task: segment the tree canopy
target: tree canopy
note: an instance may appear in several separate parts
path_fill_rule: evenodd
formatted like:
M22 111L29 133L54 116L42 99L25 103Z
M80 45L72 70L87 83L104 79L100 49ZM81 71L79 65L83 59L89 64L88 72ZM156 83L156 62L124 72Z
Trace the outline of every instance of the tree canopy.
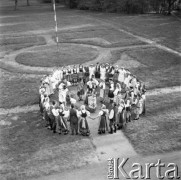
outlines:
M158 12L156 13L170 14L173 9L181 7L180 6L180 2L181 0L65 0L65 4L70 8L76 8L86 10L91 10L104 11L111 12L130 13L145 13L153 11Z

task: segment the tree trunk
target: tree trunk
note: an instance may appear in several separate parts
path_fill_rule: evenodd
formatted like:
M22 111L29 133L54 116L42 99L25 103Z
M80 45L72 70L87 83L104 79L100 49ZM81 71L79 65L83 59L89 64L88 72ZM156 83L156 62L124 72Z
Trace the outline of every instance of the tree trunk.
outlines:
M27 0L27 6L30 6L29 0Z
M17 8L18 0L15 0L15 5L14 10L18 9Z

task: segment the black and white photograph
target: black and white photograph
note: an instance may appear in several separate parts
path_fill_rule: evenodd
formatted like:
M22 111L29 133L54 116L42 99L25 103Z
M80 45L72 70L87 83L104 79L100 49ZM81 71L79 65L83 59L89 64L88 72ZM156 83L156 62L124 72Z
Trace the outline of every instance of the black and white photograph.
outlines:
M125 180L129 179L144 180L176 180L181 179L181 0L0 0L0 180L103 180L116 179Z

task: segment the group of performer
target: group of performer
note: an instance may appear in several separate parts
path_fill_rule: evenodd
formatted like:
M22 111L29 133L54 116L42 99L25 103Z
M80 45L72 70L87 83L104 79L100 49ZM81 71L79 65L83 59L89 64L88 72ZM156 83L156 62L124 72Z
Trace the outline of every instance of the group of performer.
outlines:
M90 131L88 123L88 119L95 120L99 118L98 129L98 134L104 134L108 129L111 134L122 128L133 119L138 121L140 114L145 114L146 110L145 103L146 99L145 92L146 92L145 85L134 76L129 70L122 67L120 69L117 65L105 64L101 64L97 63L96 65L84 66L82 65L70 67L70 66L60 68L53 71L52 74L46 76L42 79L39 91L40 97L39 102L40 106L40 110L47 124L48 128L55 132L67 134L70 130L72 134L90 135ZM79 101L84 101L84 104L77 108L77 100L70 91L70 87L75 85L77 86L77 96ZM101 108L97 116L93 118L90 113L95 111L99 102L101 103ZM52 96L58 91L58 99L52 101Z

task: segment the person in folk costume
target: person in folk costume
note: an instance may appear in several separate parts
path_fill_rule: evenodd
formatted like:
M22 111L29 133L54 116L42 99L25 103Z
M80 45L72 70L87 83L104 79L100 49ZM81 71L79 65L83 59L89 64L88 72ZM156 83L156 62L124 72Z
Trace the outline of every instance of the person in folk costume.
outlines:
M74 64L73 68L72 81L73 85L77 85L78 81L78 73L77 68Z
M45 76L47 77L43 80L43 84L45 88L47 96L48 95L49 96L53 94L54 93L51 81L50 80L50 76Z
M47 112L49 119L49 125L51 130L53 130L53 127L55 123L55 118L52 111L54 107L53 104L55 104L54 100L52 103L50 101L50 105L47 111Z
M107 116L109 112L107 108L106 110L106 107L103 103L100 111L101 112L99 112L97 117L96 117L92 119L95 119L99 117L99 123L98 130L98 134L104 134L107 130L108 132L107 117Z
M77 94L79 98L79 101L82 101L83 100L82 96L83 96L85 92L84 91L84 86L83 79L81 79L81 80L77 87Z
M39 102L40 112L43 113L43 104L44 96L46 91L44 86L42 84L39 89Z
M139 118L139 112L140 108L139 97L138 95L134 95L134 97L132 103L132 107L131 108L132 114L131 114L133 119L136 120L140 119Z
M106 85L104 80L101 80L99 85L100 89L100 102L103 102L105 97L105 93Z
M93 91L93 79L91 78L87 83L87 92L88 92L92 93Z
M86 110L85 105L83 105L79 108L81 109L79 113L80 118L79 129L80 134L82 134L84 136L89 136L90 134L89 126L87 121L87 117L90 117L90 112Z
M141 96L143 103L142 105L143 109L142 114L145 115L146 113L146 96L145 92L146 94L146 89L145 84L141 83L140 82L140 87L139 88Z
M128 72L125 76L124 84L125 84L127 90L129 90L130 87L130 83L131 77L129 73Z
M74 106L72 103L69 115L70 126L71 130L72 133L71 133L73 136L75 131L76 135L78 135L78 120L79 122L78 118L78 114L77 110L75 110Z
M109 87L108 98L109 96L110 102L111 103L113 103L114 97L114 83L111 79L109 82L110 82Z
M63 70L64 69L60 68L59 68L58 72L59 70L58 77L59 82L63 80Z
M113 131L115 134L117 129L116 126L116 118L117 114L116 105L115 103L112 103L112 105L111 109L109 113L109 122L110 132L108 133L113 134Z
M111 78L112 80L115 72L115 67L112 65L110 65L109 70L108 74L109 72L109 81Z
M109 63L106 63L105 67L106 69L106 77L105 81L108 82L109 82L109 73L110 67Z
M93 89L95 90L97 88L99 84L98 80L96 79L94 75L93 74L92 79Z
M60 106L59 108L58 102L57 104L54 100L52 103L53 107L52 109L52 113L54 116L55 122L54 122L52 127L53 131L53 133L57 133L56 132L60 134L61 134L60 119L59 112Z
M95 67L92 63L89 68L89 79L91 79L94 74L95 77Z
M116 105L118 106L123 99L122 100L122 96L121 91L118 91L116 98Z
M52 79L52 75L49 75L49 83L50 95L54 94L54 91Z
M65 84L61 84L63 85L59 86L59 102L64 104L65 106L66 104L66 98L68 91L68 89Z
M93 84L92 77L87 83L87 90L85 99L84 104L88 105L88 97L92 95L93 91Z
M118 82L116 85L116 87L113 93L114 95L114 103L118 104L117 103L117 100L118 92L122 91L121 90L121 86Z
M142 92L141 96L142 102L142 115L145 115L146 113L146 96L145 92Z
M84 77L84 84L86 84L88 82L89 78L89 67L85 66L84 69L85 70Z
M125 102L126 118L126 122L130 122L131 120L131 99L129 98L127 98Z
M50 100L47 94L45 94L43 104L44 109L43 110L43 118L46 122L46 125L44 126L49 127L50 125L50 123L48 113L47 113L49 109L50 105Z
M125 108L125 103L123 99L122 99L119 104L118 107L118 118L117 125L118 129L120 129L124 127L125 123L125 112L124 114L125 110L124 112Z
M127 96L127 92L125 88L122 88L121 91L121 95L123 100L126 100Z
M95 78L100 79L100 66L99 61L96 65L95 76Z
M70 94L68 91L66 98L66 106L69 107L72 105L70 104L74 104L75 105L77 101L76 100L73 95L74 94Z
M66 121L64 117L65 115L64 108L65 107L60 105L59 113L60 119L60 135L62 131L64 134L64 135L68 134L68 126Z
M55 90L57 87L58 82L57 81L55 77L54 72L56 70L54 70L50 78L51 84L54 91L55 91Z
M55 69L53 72L52 76L54 80L53 79L54 83L54 88L56 88L58 84L61 80L60 79L60 72L61 74L60 69Z
M83 65L79 65L78 70L78 82L81 82L84 78L84 76L85 70Z
M66 86L67 90L68 90L67 93L68 95L69 90L69 86L70 88L71 84L68 80L67 82L67 79L64 79L62 83L60 83L60 89L64 87L62 86Z
M119 68L118 65L115 65L114 73L113 78L114 83L117 83L118 81L119 72Z
M100 67L100 79L104 81L106 80L106 69L104 64L103 63Z
M123 67L122 67L117 71L119 72L118 79L118 80L121 84L121 86L124 82L125 78L125 73L126 73Z
M137 87L137 80L136 76L132 75L132 78L130 84L131 82L131 87L132 85L134 92Z
M58 83L59 82L63 79L63 74L61 68L59 68L55 70L53 75Z
M66 67L64 65L62 68L62 77L63 75L62 80L67 79L69 78L67 78L68 72L68 71Z
M66 78L68 82L72 83L72 72L73 74L71 67L69 65L67 68L67 72L66 75L67 73L67 78Z

